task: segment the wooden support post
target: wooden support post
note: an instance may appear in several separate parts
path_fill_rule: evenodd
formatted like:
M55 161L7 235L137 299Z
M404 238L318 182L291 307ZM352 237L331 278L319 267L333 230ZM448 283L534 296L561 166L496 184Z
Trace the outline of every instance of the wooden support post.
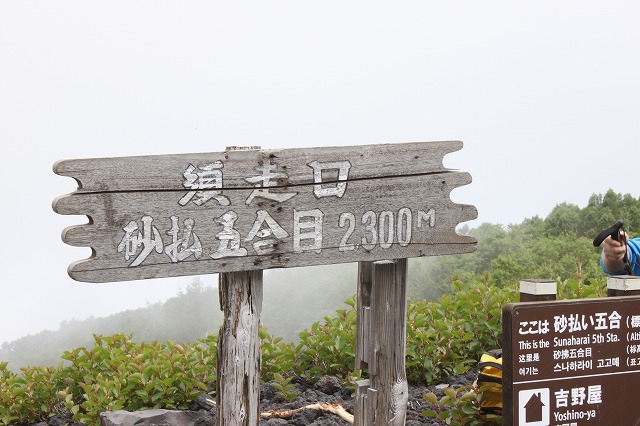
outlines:
M370 401L367 394L370 389L370 381L366 378L365 380L356 381L356 395L354 407L354 426L366 426L372 423L367 416L369 413L373 413L370 407Z
M217 358L218 365L217 378L217 426L257 426L259 422L259 394L261 363L261 356L259 334L259 325L263 296L262 270L255 271L223 273L219 275L219 292L220 306L224 316L224 322L219 335Z
M405 425L408 397L408 387L405 368L406 338L406 289L407 259L400 259L395 261L385 261L373 262L371 270L370 312L369 327L363 326L359 336L369 336L368 344L365 340L359 340L356 346L362 348L357 361L361 364L367 358L370 380L358 384L356 400L355 425ZM361 294L360 287L366 287L363 283L367 282L367 265L361 264L360 273L359 297ZM364 308L360 313L364 322L366 316L361 314L368 311Z
M357 318L356 341L355 368L361 370L368 370L372 348L370 337L371 329L371 300L372 280L373 262L361 261L358 265L357 304ZM370 380L361 380L356 383L356 401L354 407L354 426L369 426L371 422L368 416L373 413L371 406L371 399L367 398L370 390Z
M557 284L555 280L531 279L520 281L520 302L543 301L557 300Z
M366 370L370 361L370 339L371 325L370 321L371 305L372 276L373 262L363 261L358 263L357 307L357 322L356 339L355 368L361 370Z
M616 276L609 276L607 279L607 296L611 297L616 296L627 296L640 295L640 276L624 275L618 275Z

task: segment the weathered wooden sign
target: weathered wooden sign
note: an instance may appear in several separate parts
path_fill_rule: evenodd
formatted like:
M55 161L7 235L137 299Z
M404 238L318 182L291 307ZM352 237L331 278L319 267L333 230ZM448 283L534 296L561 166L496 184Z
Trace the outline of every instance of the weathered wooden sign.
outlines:
M593 299L517 303L507 305L503 311L503 424L526 426L565 425L635 425L640 423L640 413L638 384L640 377L640 296L628 296Z
M471 183L470 174L443 168L443 156L462 148L462 141L447 141L376 145L272 150L228 148L225 152L193 154L66 160L54 164L54 173L76 179L79 185L77 191L54 200L53 207L57 213L68 215L87 215L90 223L64 229L62 238L68 245L92 247L93 256L70 265L69 274L75 281L104 282L361 261L368 261L470 252L475 249L476 239L455 233L456 224L477 218L476 207L453 203L449 194L454 188Z

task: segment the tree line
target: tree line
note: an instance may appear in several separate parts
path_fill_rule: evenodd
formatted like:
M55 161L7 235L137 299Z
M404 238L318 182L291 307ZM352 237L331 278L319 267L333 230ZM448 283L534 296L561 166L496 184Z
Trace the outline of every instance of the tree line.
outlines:
M610 189L604 194L592 194L585 207L560 202L544 219L537 216L525 219L522 223L505 225L485 223L474 229L463 227L458 232L473 236L478 240L477 250L470 254L411 259L409 275L409 296L417 298L433 299L450 290L449 284L454 276L480 275L487 271L499 286L503 286L531 278L564 280L578 276L586 279L604 276L599 264L600 248L594 247L593 240L601 231L611 226L618 220L624 220L624 227L631 236L640 236L640 199L628 194L617 193Z

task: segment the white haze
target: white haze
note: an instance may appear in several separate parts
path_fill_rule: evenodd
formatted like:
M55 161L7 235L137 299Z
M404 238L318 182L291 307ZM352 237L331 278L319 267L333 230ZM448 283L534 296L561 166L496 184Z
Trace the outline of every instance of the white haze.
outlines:
M55 197L75 190L75 181L53 174L51 165L60 159L219 151L230 145L259 145L265 148L347 145L457 139L465 142L463 150L445 157L446 166L471 172L473 183L453 192L454 201L477 206L479 217L471 226L485 222L509 224L537 215L545 217L557 203L564 201L584 206L590 195L610 189L639 196L634 170L639 151L640 55L640 3L631 1L446 1L323 1L230 1L112 1L108 2L7 0L0 3L0 140L2 148L2 226L6 241L1 245L0 343L45 329L56 329L62 320L105 315L170 298L191 281L190 277L95 285L75 282L66 275L67 265L89 255L89 249L66 246L59 237L64 227L85 222L87 218L58 216L50 207ZM204 283L215 283L216 277L201 277Z

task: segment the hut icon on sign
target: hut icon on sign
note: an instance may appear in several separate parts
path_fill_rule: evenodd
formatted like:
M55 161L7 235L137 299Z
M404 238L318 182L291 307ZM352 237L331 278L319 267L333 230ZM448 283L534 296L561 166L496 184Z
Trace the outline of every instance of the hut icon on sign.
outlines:
M526 423L538 422L542 421L543 409L545 405L541 400L539 393L534 393L529 400L524 406L526 414L525 417Z
M525 426L548 426L550 423L550 392L548 388L524 390L519 392L518 405L519 412L518 415L518 425Z

